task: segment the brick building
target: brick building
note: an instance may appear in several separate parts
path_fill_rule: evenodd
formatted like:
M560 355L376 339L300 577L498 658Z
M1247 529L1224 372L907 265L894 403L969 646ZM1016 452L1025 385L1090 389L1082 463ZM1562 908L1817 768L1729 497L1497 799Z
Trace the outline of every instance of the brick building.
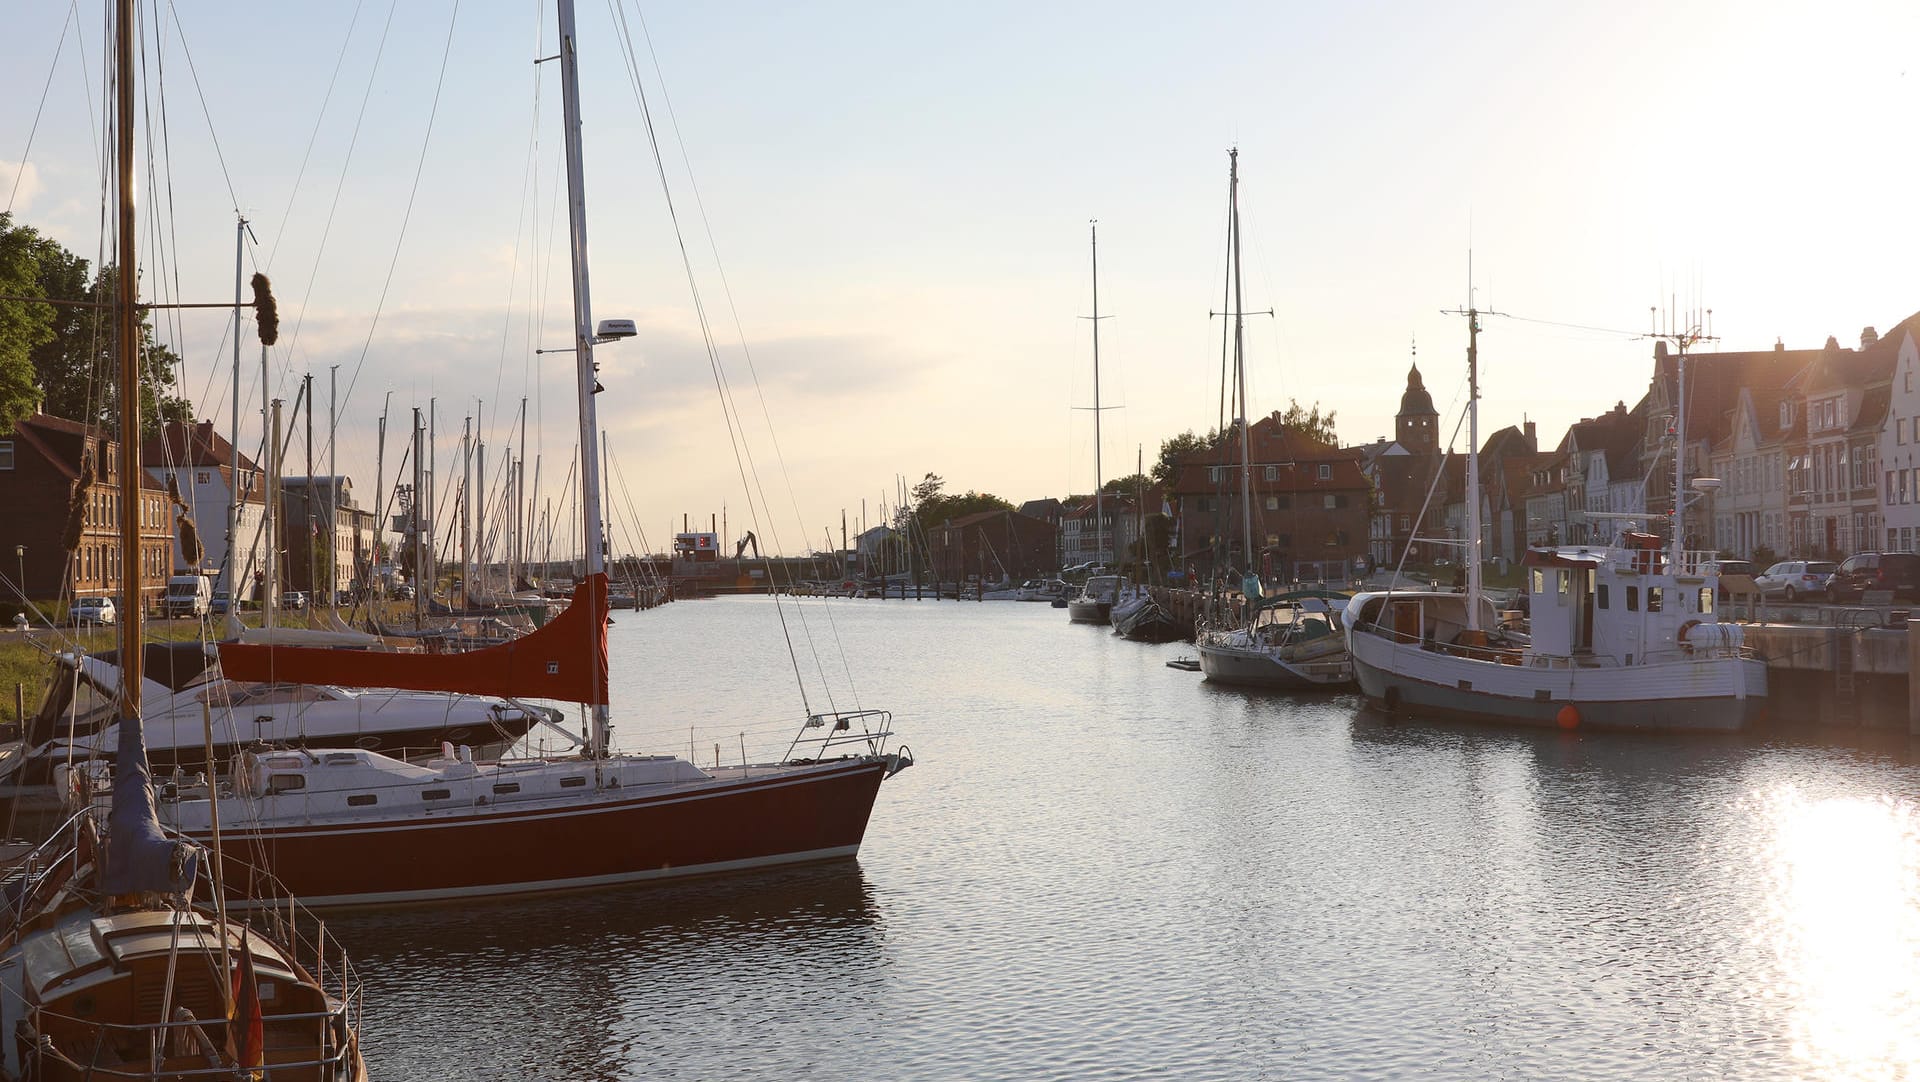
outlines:
M1368 554L1371 490L1357 455L1282 425L1278 413L1255 421L1249 431L1253 553L1243 551L1240 445L1236 432L1217 449L1196 452L1182 459L1171 494L1185 563L1201 572L1257 570L1270 580L1329 581L1347 578L1353 571L1355 558Z
M991 583L1006 578L1015 581L1049 574L1056 570L1057 532L1049 522L1012 511L992 510L949 521L931 530L929 538L934 576L940 581L960 581L974 576Z
M123 504L118 444L76 422L37 413L21 422L0 441L0 506L12 509L0 517L0 561L7 581L16 585L24 572L24 594L36 601L73 597L112 597L125 607L119 531ZM172 514L163 486L143 472L137 479L143 600L150 603L162 596L172 567ZM85 496L84 526L71 558L62 544L70 495L90 463L94 479ZM18 602L18 592L10 588L6 601Z

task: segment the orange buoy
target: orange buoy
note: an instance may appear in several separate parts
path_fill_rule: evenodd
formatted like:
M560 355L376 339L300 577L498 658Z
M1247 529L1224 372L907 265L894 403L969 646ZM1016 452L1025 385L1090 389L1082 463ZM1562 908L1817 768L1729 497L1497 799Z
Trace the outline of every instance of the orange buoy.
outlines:
M1556 716L1556 721L1559 727L1563 730L1571 731L1577 729L1580 723L1580 714L1575 706L1568 704L1561 707Z

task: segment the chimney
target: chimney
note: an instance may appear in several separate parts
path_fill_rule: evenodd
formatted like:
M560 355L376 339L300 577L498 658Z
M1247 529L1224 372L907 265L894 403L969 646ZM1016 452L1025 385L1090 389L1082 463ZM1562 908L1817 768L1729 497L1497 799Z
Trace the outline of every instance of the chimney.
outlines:
M1784 342L1782 338L1777 337L1774 349L1777 352L1784 352L1785 350Z
M1524 438L1529 451L1532 452L1537 451L1537 442L1536 423L1530 420L1525 420L1523 424Z
M1879 339L1876 329L1871 325L1862 329L1860 336L1860 348L1863 350L1877 343Z

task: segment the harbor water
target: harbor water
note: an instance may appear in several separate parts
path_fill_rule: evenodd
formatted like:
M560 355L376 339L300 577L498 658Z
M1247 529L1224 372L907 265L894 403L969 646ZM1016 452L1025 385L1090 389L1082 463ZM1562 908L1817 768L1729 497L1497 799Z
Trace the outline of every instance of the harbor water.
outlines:
M782 623L770 598L730 598L620 614L612 634L616 738L625 749L738 757L801 717L787 635L819 711L822 672L840 706L883 707L919 763L884 785L858 862L585 894L341 914L328 919L366 977L365 1051L376 1077L388 1079L1860 1079L1920 1077L1920 775L1903 737L1884 748L1777 730L1728 738L1686 739L1394 723L1347 695L1289 697L1218 688L1164 664L1192 647L1133 645L1042 604L808 600Z

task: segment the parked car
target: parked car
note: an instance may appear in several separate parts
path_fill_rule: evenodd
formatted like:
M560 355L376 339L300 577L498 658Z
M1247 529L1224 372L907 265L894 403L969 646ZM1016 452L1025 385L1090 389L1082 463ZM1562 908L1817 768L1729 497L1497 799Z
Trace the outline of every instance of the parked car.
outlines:
M1737 559L1727 559L1706 562L1705 569L1722 577L1723 583L1717 588L1716 596L1719 601L1726 601L1729 595L1724 583L1724 577L1738 575L1754 576L1756 572L1754 565L1749 561Z
M75 599L69 607L69 617L75 625L96 624L114 624L117 618L117 610L113 599L108 597L85 597Z
M307 608L309 603L308 596L304 591L283 591L281 598L281 608L288 610L303 610Z
M1796 560L1775 563L1754 580L1765 597L1779 596L1790 602L1803 597L1824 597L1828 583L1839 565L1831 561L1814 561Z
M209 602L209 612L214 615L225 615L232 609L231 600L228 594L223 591L214 594Z
M397 600L412 600L415 596L415 588L410 584L403 584L396 587L391 595Z
M1835 571L1826 588L1828 599L1837 603L1858 600L1868 591L1890 591L1895 600L1920 601L1920 553L1862 553L1846 558Z

